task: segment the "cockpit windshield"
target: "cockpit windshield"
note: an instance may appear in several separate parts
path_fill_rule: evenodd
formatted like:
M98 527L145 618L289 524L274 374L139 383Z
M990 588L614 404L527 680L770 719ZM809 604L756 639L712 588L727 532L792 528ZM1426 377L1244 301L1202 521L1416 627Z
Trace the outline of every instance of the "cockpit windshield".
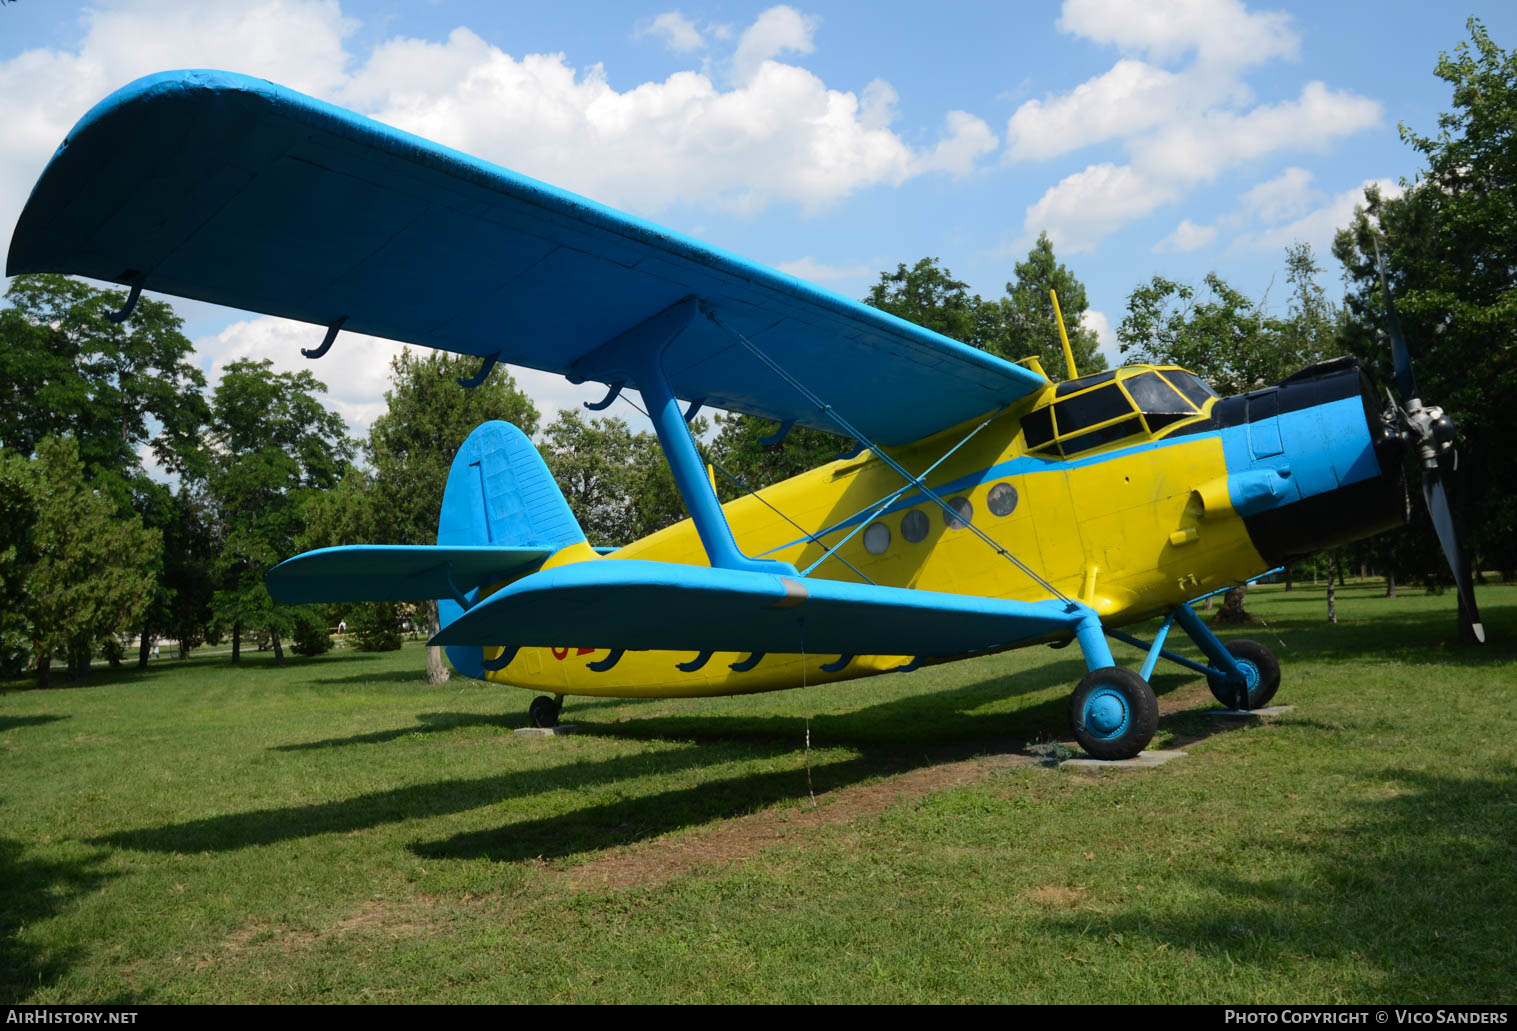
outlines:
M1193 374L1171 367L1136 366L1066 381L1056 387L1054 403L1030 413L1022 421L1028 451L1058 451L1067 457L1129 438L1152 437L1176 423L1199 416L1207 401L1218 396Z

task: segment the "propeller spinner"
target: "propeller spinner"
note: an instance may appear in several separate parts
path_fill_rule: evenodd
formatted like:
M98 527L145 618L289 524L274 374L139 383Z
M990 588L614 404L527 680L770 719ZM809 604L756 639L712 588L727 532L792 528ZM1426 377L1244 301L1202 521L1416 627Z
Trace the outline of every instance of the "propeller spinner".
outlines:
M1485 633L1475 601L1461 540L1453 515L1445 485L1447 477L1458 465L1453 443L1458 425L1437 405L1424 405L1419 396L1409 349L1398 318L1378 242L1372 239L1377 267L1387 307L1387 321L1394 366L1394 377L1401 401L1391 400L1394 421L1399 424L1402 438L1416 450L1422 473L1423 494L1441 546L1453 574L1459 599L1461 622L1477 643L1485 643Z

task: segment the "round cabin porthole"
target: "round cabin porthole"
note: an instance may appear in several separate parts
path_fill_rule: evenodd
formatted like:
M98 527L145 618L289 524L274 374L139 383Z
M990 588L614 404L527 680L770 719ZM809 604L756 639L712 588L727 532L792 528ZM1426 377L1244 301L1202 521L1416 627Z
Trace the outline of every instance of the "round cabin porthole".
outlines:
M951 516L945 511L944 516L945 524L948 529L963 529L972 521L973 508L967 497L957 497L948 501L948 505L957 513L957 517Z
M909 542L915 543L923 541L928 533L930 526L929 520L925 512L919 509L912 509L902 518L901 531L904 538Z
M866 528L863 535L864 546L867 552L872 555L881 555L886 551L890 543L891 534L889 528L882 522L875 522Z
M1010 515L1015 509L1018 499L1018 495L1014 486L1006 482L1001 482L992 487L988 494L987 505L992 514L998 517L1004 517Z

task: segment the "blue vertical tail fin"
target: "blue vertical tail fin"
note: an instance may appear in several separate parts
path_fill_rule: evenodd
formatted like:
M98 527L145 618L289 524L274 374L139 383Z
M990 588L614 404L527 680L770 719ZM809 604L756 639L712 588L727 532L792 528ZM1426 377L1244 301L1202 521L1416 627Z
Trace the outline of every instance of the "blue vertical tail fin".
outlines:
M541 549L549 556L571 545L588 543L554 478L531 441L518 427L502 421L489 421L478 426L461 445L450 468L439 523L437 543L440 548L492 547ZM450 646L445 649L450 662L462 675L484 678L481 648L472 646ZM444 628L463 613L465 607L452 598L439 599L439 621ZM482 584L468 596L471 603L489 594L494 584ZM533 571L540 561L516 574Z

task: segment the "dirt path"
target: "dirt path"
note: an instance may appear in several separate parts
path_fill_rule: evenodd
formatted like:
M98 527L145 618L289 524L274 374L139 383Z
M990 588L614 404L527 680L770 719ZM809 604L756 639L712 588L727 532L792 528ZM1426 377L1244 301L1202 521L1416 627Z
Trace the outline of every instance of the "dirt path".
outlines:
M815 808L807 801L721 822L707 830L664 837L637 844L564 872L572 886L582 889L619 889L656 886L698 866L745 861L768 847L818 829L872 816L898 803L914 801L936 791L978 783L994 771L1038 762L1032 755L1006 754L953 761L916 769L872 783L852 786L817 796Z

